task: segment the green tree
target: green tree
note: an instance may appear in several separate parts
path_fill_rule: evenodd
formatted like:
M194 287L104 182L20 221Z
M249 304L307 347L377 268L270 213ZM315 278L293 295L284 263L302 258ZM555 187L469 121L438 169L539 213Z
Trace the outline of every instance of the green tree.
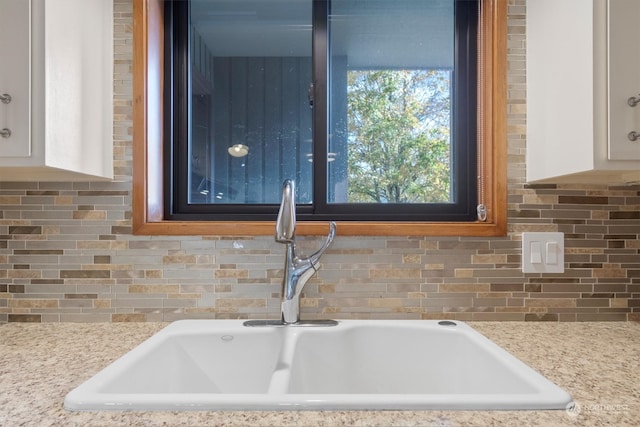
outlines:
M350 71L348 77L348 202L361 203L429 203L450 201L450 72L441 70L379 70L373 71Z

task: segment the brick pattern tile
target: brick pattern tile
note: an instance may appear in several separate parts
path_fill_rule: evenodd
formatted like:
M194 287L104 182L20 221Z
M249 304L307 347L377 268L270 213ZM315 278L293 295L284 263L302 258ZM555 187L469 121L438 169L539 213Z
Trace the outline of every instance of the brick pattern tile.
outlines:
M510 0L508 48L508 183L509 235L504 238L344 238L339 236L322 261L322 268L304 290L301 307L304 318L446 319L524 321L640 321L640 186L593 186L529 185L525 184L526 122L525 0ZM0 322L125 322L170 321L185 318L278 318L283 248L270 237L200 237L134 236L130 235L132 148L132 1L115 0L114 138L115 181L110 183L0 183ZM564 231L566 239L565 274L522 274L520 240L523 231ZM317 242L311 237L303 246L311 249Z

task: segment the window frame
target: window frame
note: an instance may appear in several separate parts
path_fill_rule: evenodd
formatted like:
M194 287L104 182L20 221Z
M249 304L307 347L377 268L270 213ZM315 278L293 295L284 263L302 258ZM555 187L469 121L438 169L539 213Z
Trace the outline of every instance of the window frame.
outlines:
M167 220L164 215L163 181L167 175L163 165L163 156L167 155L163 148L164 117L167 113L163 104L164 78L164 2L160 0L134 0L134 40L133 89L134 93L132 230L134 234L151 235L273 235L274 221L199 221ZM479 46L478 127L483 142L478 146L478 167L487 213L486 221L455 222L428 221L338 221L340 235L368 235L505 236L507 227L506 202L506 18L507 0L483 0L480 24L481 37ZM326 234L327 223L314 221L298 221L298 232L304 234Z

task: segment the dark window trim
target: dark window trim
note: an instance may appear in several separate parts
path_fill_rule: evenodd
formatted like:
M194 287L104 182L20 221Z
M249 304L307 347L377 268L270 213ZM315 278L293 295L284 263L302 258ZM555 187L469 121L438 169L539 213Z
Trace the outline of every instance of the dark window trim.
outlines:
M395 204L328 203L326 158L328 138L328 83L329 79L328 22L331 2L324 0L314 0L313 5L313 33L312 42L314 95L313 124L314 156L318 161L314 162L314 205L298 205L298 218L302 221L325 221L329 220L362 221L470 221L475 219L478 193L476 176L477 104L477 28L479 4L475 1L455 0L455 63L453 76L452 111L452 170L451 189L456 201L451 203ZM165 91L165 133L168 137L165 146L165 189L165 218L172 220L209 220L232 221L274 220L278 208L278 204L188 204L188 142L191 136L189 103L191 64L190 58L189 1L167 1L165 11L165 52Z

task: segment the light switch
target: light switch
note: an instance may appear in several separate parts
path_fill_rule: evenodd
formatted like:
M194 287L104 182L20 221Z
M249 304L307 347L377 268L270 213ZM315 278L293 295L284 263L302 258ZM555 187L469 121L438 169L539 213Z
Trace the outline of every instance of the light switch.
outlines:
M526 232L522 234L522 271L525 273L564 273L564 234L552 232Z
M541 242L537 241L533 241L535 242L531 242L531 255L530 259L532 264L541 264L542 262Z
M555 241L550 241L546 243L546 260L547 264L557 264L558 262L558 258L557 254L558 248L558 243Z

